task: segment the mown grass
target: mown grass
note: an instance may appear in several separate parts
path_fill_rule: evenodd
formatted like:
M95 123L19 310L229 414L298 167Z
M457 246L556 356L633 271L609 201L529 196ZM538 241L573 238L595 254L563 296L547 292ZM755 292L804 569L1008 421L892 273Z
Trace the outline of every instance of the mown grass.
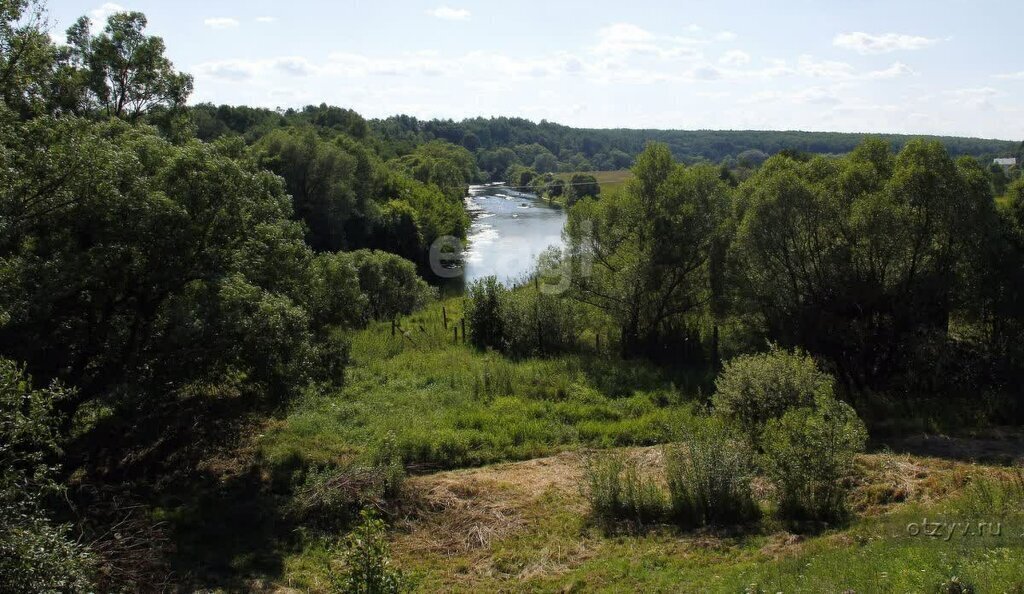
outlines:
M999 474L999 469L887 455L864 456L863 468L870 475L853 496L857 510L873 510L825 533L793 535L774 519L762 496L763 519L741 528L685 530L663 524L610 534L591 519L581 487L537 488L509 470L500 485L487 478L490 468L453 472L458 488L449 485L468 513L481 512L463 522L431 524L415 512L391 534L395 564L414 576L419 591L477 592L481 591L820 592L947 592L954 578L978 592L1024 592L1024 494L981 487L970 476ZM461 327L461 299L444 301L451 326L443 328L441 303L403 320L394 337L389 323L377 324L353 337L353 362L346 387L334 393L306 399L284 419L270 425L256 444L263 460L274 466L343 464L391 440L405 462L422 470L477 466L499 461L528 459L582 447L610 447L666 443L700 422L701 380L674 382L655 369L596 352L554 359L513 361L495 353L484 353L453 339L453 327ZM338 562L331 535L307 539L283 553L273 579L282 586L323 593ZM936 537L909 534L908 525L925 522L1000 522L1000 534ZM466 529L473 548L447 549L416 544L417 533ZM486 523L491 514L510 529L488 532ZM416 477L423 497L435 476Z
M972 586L974 592L1020 592L1024 587L1024 491L998 486L988 478L1004 473L998 468L962 465L952 469L934 465L935 479L957 484L966 468L972 477L966 485L938 498L894 504L884 512L856 518L849 525L821 533L792 535L768 517L746 530L685 530L655 525L641 532L619 532L609 536L587 516L580 492L552 487L532 494L524 492L531 487L501 482L517 475L504 467L492 475L488 469L445 477L441 482L456 480L470 499L506 498L510 503L503 514L518 516L518 527L473 549L440 549L424 546L416 527L405 526L393 534L394 563L415 577L418 591L474 592L489 591L528 592L861 592L956 592L948 587L953 581ZM331 562L331 555L318 545L285 559L285 574L293 586L318 591ZM972 523L973 533L932 536L908 529L926 523ZM976 523L991 523L988 533L980 535ZM418 529L429 532L448 528L431 524ZM885 454L865 457L884 464ZM522 473L536 472L536 467L523 468ZM997 522L999 534L991 532Z
M263 458L273 464L328 465L354 457L390 438L406 464L428 468L450 468L537 457L578 445L605 447L662 443L694 420L693 406L686 401L701 379L684 386L673 385L661 372L638 362L623 362L596 352L553 359L512 361L496 353L483 353L461 342L461 299L452 299L404 319L393 337L390 323L376 324L354 337L352 347L353 362L345 388L325 396L312 396L297 405L285 419L270 425L258 444ZM449 329L443 327L442 306L448 311ZM459 342L453 341L456 326L459 330Z
M529 531L493 545L482 560L454 560L450 567L431 565L429 559L405 560L421 574L423 590L473 591L507 590L518 591L773 592L947 592L942 586L954 580L973 586L975 592L1019 592L1024 590L1024 499L1020 490L1008 497L1003 487L994 487L1009 504L992 508L991 481L981 480L976 484L988 487L970 486L942 502L902 504L884 515L857 519L848 528L805 537L789 534L768 522L749 533L681 532L669 528L603 539L575 509L572 496L550 494L538 500L530 513L534 514ZM972 534L934 537L907 528L927 523L972 523ZM489 564L481 579L469 579L468 563ZM468 567L465 579L450 570L462 562ZM981 535L977 522L990 523L987 534ZM1001 526L997 536L991 532L995 524Z

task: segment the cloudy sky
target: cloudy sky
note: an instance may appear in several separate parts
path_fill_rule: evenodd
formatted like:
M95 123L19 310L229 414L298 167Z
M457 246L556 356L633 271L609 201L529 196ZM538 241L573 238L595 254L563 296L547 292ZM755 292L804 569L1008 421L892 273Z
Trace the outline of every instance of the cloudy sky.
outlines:
M491 1L365 0L334 1L206 0L93 2L49 0L55 35L83 13L100 20L115 9L141 10L149 16L151 33L164 37L176 66L196 76L194 101L284 107L325 102L353 108L370 118L404 113L426 118L513 115L590 127L636 127L696 129L788 129L948 134L1011 139L1024 139L1024 60L1020 60L1021 1L958 0L719 2L704 0Z

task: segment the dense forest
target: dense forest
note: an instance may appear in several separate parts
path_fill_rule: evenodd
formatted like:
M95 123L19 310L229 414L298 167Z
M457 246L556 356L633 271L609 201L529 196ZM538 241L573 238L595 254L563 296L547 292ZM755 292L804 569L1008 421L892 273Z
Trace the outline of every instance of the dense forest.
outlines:
M516 165L531 169L540 174L559 172L586 172L624 169L631 166L636 156L652 141L667 145L676 160L686 163L710 162L730 167L759 165L770 156L786 150L797 153L841 155L851 152L868 134L788 131L710 131L603 129L578 129L544 121L537 123L519 118L477 118L456 122L449 120L421 120L407 115L367 121L353 111L324 105L277 111L267 109L200 104L191 108L200 140L209 141L228 134L241 135L252 143L273 129L302 123L341 132L362 139L369 137L381 155L389 157L407 155L423 144L438 140L465 148L475 155L482 181L507 181L508 168ZM940 142L952 156L973 156L985 163L1002 156L1024 156L1024 146L1019 142L971 138L888 135L872 135L897 150L916 137Z
M532 458L572 448L685 444L665 451L665 481L648 482L621 458L594 458L581 479L594 526L655 524L683 531L731 525L758 539L779 528L810 534L850 523L855 460L872 437L930 426L983 428L1024 422L1024 182L1017 168L991 167L993 156L1024 155L1024 144L989 140L793 132L586 130L506 118L424 122L404 116L368 121L352 110L324 105L284 111L188 103L194 80L174 67L141 12L121 12L98 24L82 17L57 44L45 30L45 8L32 0L0 1L0 592L271 590L315 564L326 578L297 577L311 591L404 591L412 583L387 559L386 521L435 514L405 474ZM512 288L487 278L458 297L440 300L430 252L441 238L465 239L470 223L463 199L470 184L497 180L570 196L565 249L545 252L530 280ZM622 188L603 191L588 171L632 169ZM754 494L753 476L772 487Z

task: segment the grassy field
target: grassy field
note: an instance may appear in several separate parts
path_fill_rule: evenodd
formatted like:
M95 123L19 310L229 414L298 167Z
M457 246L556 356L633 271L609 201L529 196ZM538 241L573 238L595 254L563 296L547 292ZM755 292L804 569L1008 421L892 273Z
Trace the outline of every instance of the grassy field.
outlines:
M877 453L861 456L852 503L857 516L847 525L818 533L792 534L768 513L758 524L739 530L685 532L661 525L610 532L591 521L581 487L582 465L589 448L624 448L650 471L662 464L659 446L698 420L706 384L667 377L653 369L599 353L549 360L512 361L493 353L480 353L453 337L461 316L462 301L454 298L403 320L393 336L390 323L375 325L354 337L349 383L341 392L307 399L283 419L268 426L255 444L259 458L271 468L341 466L391 442L417 475L406 481L403 498L388 511L393 561L425 592L522 591L526 592L629 591L674 592L958 592L956 582L973 585L975 592L1024 592L1024 488L986 489L986 478L1007 475L1004 467L936 458L923 449L916 454ZM330 575L338 570L337 541L343 534L322 533L277 546L275 568L263 586L290 591L329 592ZM925 522L998 522L1000 534L927 536L909 534L908 526ZM943 442L951 455L973 452L972 442ZM1006 458L1020 457L1018 441L1005 441ZM762 507L771 498L759 492ZM450 320L445 330L442 305Z
M880 448L859 458L850 523L821 532L793 532L774 518L770 486L754 483L764 518L741 529L685 531L667 524L609 530L592 519L582 487L585 461L591 450L613 448L630 454L653 476L662 464L660 447L700 421L708 389L707 378L670 377L653 368L596 351L557 359L515 361L465 345L461 336L462 299L451 299L402 320L392 336L391 323L376 324L354 336L347 385L335 393L308 396L282 418L264 423L239 455L209 463L211 479L198 493L167 500L153 519L175 527L176 571L203 586L215 584L229 591L330 592L331 576L339 573L339 544L346 534L345 521L336 522L330 504L303 508L311 474L344 472L346 466L371 460L388 447L411 470L398 498L384 506L393 563L409 575L421 592L625 592L957 592L952 579L973 585L975 592L1024 592L1024 488L984 488L986 478L1008 475L1006 460L1024 461L1020 434L977 439L902 439L889 443L897 453ZM1000 534L910 535L908 526L926 521L961 526L998 522Z
M603 447L662 443L694 417L692 401L707 378L670 378L640 362L624 362L601 352L544 360L512 361L496 353L484 353L453 339L457 327L461 334L461 299L452 299L402 320L400 328L393 336L390 322L377 324L355 336L352 347L353 364L345 388L339 393L310 398L298 404L287 418L268 427L258 446L263 457L272 464L332 465L356 457L386 440L394 442L406 464L432 468L452 468L542 456L580 445ZM445 330L442 306L448 314L449 328Z
M1020 560L1024 558L1024 492L1018 487L992 494L985 479L1006 474L1001 468L898 454L867 454L859 459L861 477L852 497L859 517L845 527L816 534L793 534L768 519L746 530L683 532L668 526L649 526L641 531L606 532L589 521L586 503L579 491L581 455L570 452L550 458L416 477L408 482L415 502L395 514L391 544L395 563L414 577L419 592L515 591L520 592L901 592L1019 592L1024 586ZM328 547L316 544L284 560L287 583L302 590L320 592L334 566ZM947 526L972 521L971 533L925 535L916 531L925 522ZM658 447L630 451L650 469L660 463ZM990 522L984 535L974 522ZM974 590L955 590L956 582L972 586Z
M585 174L594 176L597 180L601 187L602 191L606 191L615 190L621 187L626 181L632 177L632 170L618 170L616 171L601 171L585 172ZM569 182L574 173L561 173L555 175L559 178Z

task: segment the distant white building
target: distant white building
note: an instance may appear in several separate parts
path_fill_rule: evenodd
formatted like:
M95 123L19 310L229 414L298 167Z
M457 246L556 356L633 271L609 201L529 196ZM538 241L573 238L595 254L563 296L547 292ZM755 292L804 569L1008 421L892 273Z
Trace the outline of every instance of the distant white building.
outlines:
M1017 165L1017 161L1016 158L995 158L993 164L998 165L1007 168L1013 167Z

